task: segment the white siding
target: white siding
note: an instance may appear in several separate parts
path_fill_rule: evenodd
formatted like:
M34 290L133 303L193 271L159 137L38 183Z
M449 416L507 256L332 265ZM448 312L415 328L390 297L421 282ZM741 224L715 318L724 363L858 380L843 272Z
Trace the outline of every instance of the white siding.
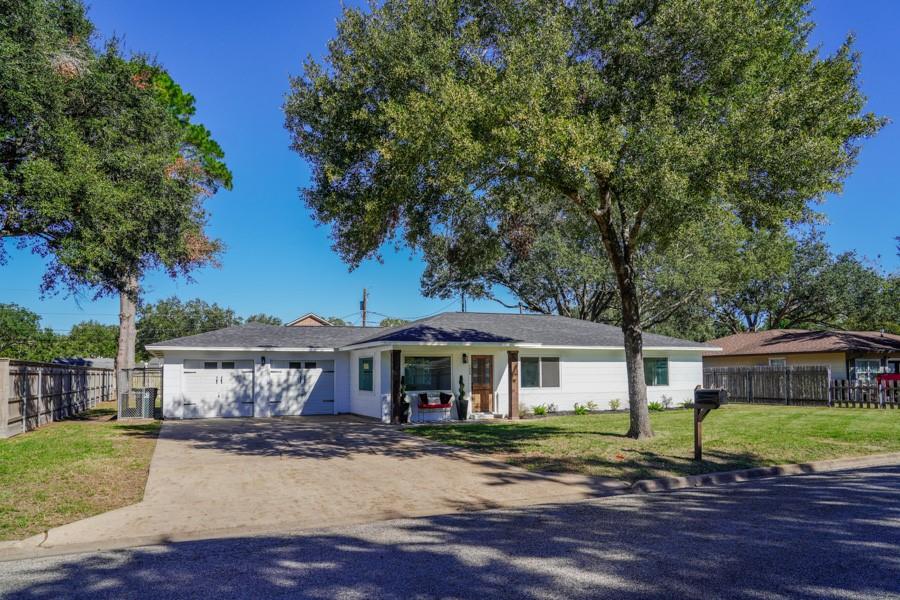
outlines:
M575 403L584 404L592 400L601 409L608 409L610 400L619 399L621 408L628 408L627 375L623 351L611 350L528 350L520 351L520 357L535 356L560 357L560 388L520 388L520 406L533 406L541 404L555 404L559 411L573 411ZM645 351L645 357L669 357L669 386L647 386L648 401L659 401L665 396L671 399L674 406L692 398L695 386L702 383L702 362L699 351Z

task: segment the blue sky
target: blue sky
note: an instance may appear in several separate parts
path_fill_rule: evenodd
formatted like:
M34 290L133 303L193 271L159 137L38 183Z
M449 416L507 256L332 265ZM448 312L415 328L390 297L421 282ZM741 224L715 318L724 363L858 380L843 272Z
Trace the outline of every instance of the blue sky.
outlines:
M227 245L221 268L197 271L194 283L173 281L160 274L149 274L144 281L147 301L175 295L183 299L198 297L234 308L242 316L261 311L287 319L309 311L356 320L362 288L370 289L370 310L393 316L410 318L458 307L458 302L425 299L418 293L422 262L405 252L385 251L383 265L372 260L351 273L330 248L327 228L316 228L296 191L308 182L309 169L289 148L281 107L290 74L298 74L305 55L322 56L340 10L339 0L238 2L230 0L176 1L92 0L90 14L102 36L123 36L128 49L154 54L182 86L197 97L198 120L206 124L223 147L236 182L232 191L222 192L208 202L211 234ZM830 221L825 234L835 251L853 250L880 261L887 270L898 269L894 237L900 234L900 188L897 184L900 126L891 124L864 146L859 163L840 196L829 198L823 209ZM893 0L821 0L814 3L815 41L830 53L852 32L857 36L856 48L862 52L862 85L872 111L900 119L900 3ZM10 248L10 263L0 268L0 302L16 302L41 314L44 325L62 331L87 318L116 323L117 299L91 300L91 296L39 298L38 289L45 264L39 257ZM503 310L496 302L469 302L469 310Z

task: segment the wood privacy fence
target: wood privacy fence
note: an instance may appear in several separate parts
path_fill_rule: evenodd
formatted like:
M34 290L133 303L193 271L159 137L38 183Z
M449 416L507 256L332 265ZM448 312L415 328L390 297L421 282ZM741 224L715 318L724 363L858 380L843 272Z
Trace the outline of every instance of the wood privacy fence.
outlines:
M830 370L826 366L759 367L721 367L704 369L703 384L705 388L723 388L727 390L729 402L845 407L858 408L900 408L900 382L888 381L881 383L845 380L830 380Z
M99 402L115 399L115 378L113 369L0 359L0 437L6 437L34 429L48 423L75 415L95 406Z
M760 403L795 405L824 405L828 403L829 396L830 370L823 366L761 367L720 367L704 369L703 384L705 388L723 388L727 390L729 402Z

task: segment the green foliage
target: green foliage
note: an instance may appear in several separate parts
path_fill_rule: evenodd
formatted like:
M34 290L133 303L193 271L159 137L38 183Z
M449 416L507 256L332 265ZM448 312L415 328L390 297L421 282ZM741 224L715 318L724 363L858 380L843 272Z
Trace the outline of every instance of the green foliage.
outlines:
M207 217L201 202L220 185L231 186L230 174L221 162L221 151L204 130L190 124L194 98L184 94L162 68L141 56L125 57L113 39L100 50L90 44L93 29L80 0L24 0L0 4L0 238L10 238L50 259L42 289L93 287L100 294L124 290L128 281L148 269L160 268L174 276L215 260L221 245L202 234ZM0 261L6 258L0 245Z
M283 321L278 317L262 313L257 314L253 314L246 318L247 323L255 322L278 326L283 325Z
M380 321L379 326L382 327L394 327L402 325L409 323L407 319L386 317Z
M621 400L617 398L616 398L609 401L609 406L610 410L614 411L618 411L621 405Z
M596 402L591 400L591 401L586 402L585 405L586 409L590 412L594 412L598 410L599 406Z
M662 411L666 409L663 403L659 401L649 401L648 404L648 410L653 411Z
M343 319L336 317L328 317L325 319L335 326L348 326L352 324Z
M532 411L535 416L545 416L548 412L548 407L544 404L539 404L532 407Z
M142 360L148 356L145 346L156 342L205 332L241 324L242 320L232 309L221 307L215 303L211 304L199 299L195 299L183 302L174 296L151 304L144 304L138 307L137 328L137 355Z
M115 356L117 341L117 327L103 324L93 321L87 321L74 325L68 335L59 335L52 330L41 326L39 315L23 307L13 304L0 304L0 357L47 362L56 358L79 357L89 358L96 357L110 358Z
M579 415L584 415L588 414L589 411L587 407L581 404L577 403L574 406L574 414Z

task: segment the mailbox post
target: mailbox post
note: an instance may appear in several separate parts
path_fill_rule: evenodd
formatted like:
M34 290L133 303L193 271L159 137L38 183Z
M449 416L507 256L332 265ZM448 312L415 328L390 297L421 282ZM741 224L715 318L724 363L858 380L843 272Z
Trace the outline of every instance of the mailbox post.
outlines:
M727 392L723 389L696 389L694 393L694 461L702 461L702 422L710 411L718 408L723 404L727 403Z

